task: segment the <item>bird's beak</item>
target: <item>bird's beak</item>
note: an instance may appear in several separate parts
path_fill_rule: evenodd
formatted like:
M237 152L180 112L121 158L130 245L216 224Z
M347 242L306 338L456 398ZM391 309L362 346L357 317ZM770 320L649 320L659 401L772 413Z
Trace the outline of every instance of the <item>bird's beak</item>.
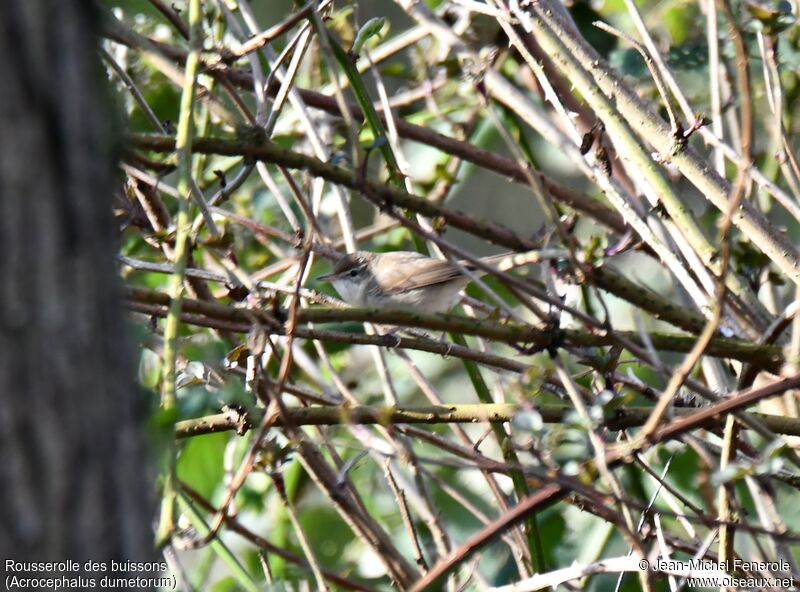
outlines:
M319 282L330 282L338 278L338 274L332 273L328 273L317 277L314 279Z

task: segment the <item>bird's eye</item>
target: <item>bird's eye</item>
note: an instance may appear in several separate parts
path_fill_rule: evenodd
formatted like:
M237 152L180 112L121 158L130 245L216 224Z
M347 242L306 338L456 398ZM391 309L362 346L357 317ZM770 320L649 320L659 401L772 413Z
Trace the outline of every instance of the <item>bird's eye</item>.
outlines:
M351 277L355 277L358 276L359 272L358 269L353 269L349 272L349 276Z

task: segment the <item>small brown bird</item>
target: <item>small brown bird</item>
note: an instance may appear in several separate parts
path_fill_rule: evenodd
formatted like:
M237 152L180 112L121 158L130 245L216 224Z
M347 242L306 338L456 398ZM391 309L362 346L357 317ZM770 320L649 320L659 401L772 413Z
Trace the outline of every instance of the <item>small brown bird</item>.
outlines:
M460 291L472 280L451 261L431 258L415 252L400 251L380 253L358 251L343 256L336 262L331 273L318 277L318 280L331 282L343 300L352 306L414 310L425 313L448 312L458 301ZM508 268L541 260L537 253L536 258L522 257L508 253L480 259L483 263L494 266L507 259L511 264ZM478 270L468 262L462 262L466 269L475 271L480 275L486 275L484 271Z

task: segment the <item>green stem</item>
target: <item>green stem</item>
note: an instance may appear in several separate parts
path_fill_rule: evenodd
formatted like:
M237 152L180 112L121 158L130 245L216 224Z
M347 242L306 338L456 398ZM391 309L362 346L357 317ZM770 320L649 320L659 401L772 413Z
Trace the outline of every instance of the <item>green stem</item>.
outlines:
M533 560L533 567L535 571L540 573L544 571L544 558L536 513L532 513L525 520L523 524L524 531ZM479 398L484 405L493 405L494 401L476 363L469 360L462 360L468 375ZM492 422L491 428L497 440L502 452L504 460L512 466L521 466L514 450L513 445L502 424L498 422ZM510 475L518 502L531 494L522 471L513 470ZM466 340L463 335L456 333L449 333L454 343L463 347L467 346Z
M242 588L248 592L259 592L261 589L244 567L238 560L233 552L216 536L209 544L211 548L218 556L229 568L233 576ZM182 512L189 518L192 525L200 536L205 536L209 533L210 529L200 513L190 502L184 493L177 497Z
M174 255L174 268L169 287L170 305L164 328L163 374L161 392L161 408L172 411L176 405L176 377L177 339L180 326L183 292L183 282L189 254L188 240L191 228L189 212L189 201L192 188L191 181L192 140L194 127L193 112L202 39L200 0L189 0L190 49L186 62L176 142L178 166L178 213L176 219L176 233ZM156 533L156 541L159 546L167 543L175 527L175 446L168 450L168 467L164 483L159 524Z
M335 58L345 74L352 88L357 102L374 137L374 141L381 153L387 165L389 177L393 185L399 188L403 188L404 184L398 163L390 145L384 128L365 87L357 68L346 52L342 48L330 32L326 30L320 33L326 34Z

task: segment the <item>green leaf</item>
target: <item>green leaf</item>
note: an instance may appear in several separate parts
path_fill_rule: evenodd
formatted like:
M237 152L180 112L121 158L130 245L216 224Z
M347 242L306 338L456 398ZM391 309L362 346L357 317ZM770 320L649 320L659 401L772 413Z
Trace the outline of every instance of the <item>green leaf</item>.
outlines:
M791 4L785 1L781 1L776 4L774 8L766 5L749 2L745 3L745 7L753 19L746 24L745 29L752 32L758 32L763 31L766 35L773 36L777 35L794 25L797 19L793 13Z
M227 433L216 433L190 438L184 445L178 458L176 469L179 478L184 481L206 498L210 498L217 487L222 481L224 472L223 467L223 460L225 448L231 435Z
M746 477L753 475L754 471L753 467L738 463L732 463L720 470L713 473L711 482L714 486L718 486L722 484L738 481Z
M381 37L381 32L386 24L387 20L383 17L373 17L366 22L359 30L356 36L350 51L351 58L357 57L366 42L373 37Z
M151 390L157 390L160 383L161 369L161 357L155 352L148 348L143 348L141 352L138 371L138 380L141 385Z

